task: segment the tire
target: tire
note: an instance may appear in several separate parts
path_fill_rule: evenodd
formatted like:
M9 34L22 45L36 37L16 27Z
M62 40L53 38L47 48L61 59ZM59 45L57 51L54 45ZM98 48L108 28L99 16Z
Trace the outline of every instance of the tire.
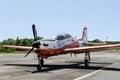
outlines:
M44 60L42 58L41 60L41 66L45 65L44 64Z
M42 66L40 64L38 65L37 66L37 71L41 71Z
M84 60L85 67L89 67L89 61L88 60Z

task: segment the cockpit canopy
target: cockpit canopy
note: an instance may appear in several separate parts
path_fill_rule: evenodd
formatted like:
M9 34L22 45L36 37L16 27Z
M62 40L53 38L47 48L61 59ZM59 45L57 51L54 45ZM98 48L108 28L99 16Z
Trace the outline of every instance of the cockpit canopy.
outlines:
M60 34L56 36L55 39L58 40L64 40L65 39L73 37L69 34Z
M51 42L58 41L70 38L74 38L69 34L59 34L55 36L54 36L50 39L43 39L40 41L45 42L49 42L50 41Z

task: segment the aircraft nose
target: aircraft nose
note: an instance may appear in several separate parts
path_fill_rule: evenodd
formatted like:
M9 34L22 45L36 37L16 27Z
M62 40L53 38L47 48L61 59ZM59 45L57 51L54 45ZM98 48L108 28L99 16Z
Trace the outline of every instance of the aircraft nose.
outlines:
M40 48L41 43L38 41L36 41L31 45L36 48Z

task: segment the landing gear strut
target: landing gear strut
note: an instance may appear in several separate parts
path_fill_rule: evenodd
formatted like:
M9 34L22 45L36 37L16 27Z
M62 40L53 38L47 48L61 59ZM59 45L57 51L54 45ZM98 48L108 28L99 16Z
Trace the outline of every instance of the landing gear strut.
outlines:
M40 56L41 55L36 56L38 57L38 61L37 70L40 71L41 71L42 67L44 63L43 57L42 59Z
M84 63L85 67L89 67L90 55L89 51L86 51L85 54L85 58Z

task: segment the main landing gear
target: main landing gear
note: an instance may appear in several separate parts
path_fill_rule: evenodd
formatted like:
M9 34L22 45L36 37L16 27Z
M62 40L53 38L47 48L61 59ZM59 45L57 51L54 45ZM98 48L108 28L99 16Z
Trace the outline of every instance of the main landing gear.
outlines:
M85 54L84 65L85 67L89 67L90 55L89 51L86 51Z
M41 71L42 67L44 63L44 62L43 58L39 57L41 56L39 55L37 56L38 60L37 70L40 71Z

